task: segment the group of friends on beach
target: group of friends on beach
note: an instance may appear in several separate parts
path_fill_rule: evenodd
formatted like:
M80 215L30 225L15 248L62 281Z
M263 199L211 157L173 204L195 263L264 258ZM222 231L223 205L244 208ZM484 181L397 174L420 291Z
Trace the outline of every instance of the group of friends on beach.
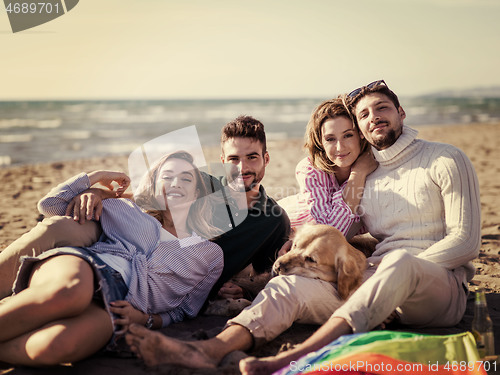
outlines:
M113 350L119 337L123 336L130 349L151 366L166 363L196 368L214 368L233 350L247 351L278 336L295 322L321 325L306 341L275 356L264 358L247 357L239 362L242 374L269 374L345 334L369 331L390 320L412 327L441 327L457 325L465 311L469 282L476 272L470 261L478 255L480 244L480 209L478 179L469 158L455 146L417 139L417 131L403 124L406 116L398 97L382 79L317 105L311 116L305 132L306 158L298 163L295 173L301 191L278 202L269 197L261 183L270 160L263 123L249 116L241 116L222 127L221 160L230 172L221 178L199 171L190 152L179 149L154 161L132 195L126 191L132 182L125 173L103 170L79 174L51 190L38 204L38 209L46 218L0 253L0 361L17 365L42 366L79 361L101 350ZM290 233L303 225L325 224L335 227L347 237L368 232L377 242L375 250L367 259L362 285L345 300L340 298L335 283L294 275L281 275L273 277L246 308L230 320L218 335L207 340L184 342L154 330L199 315L209 299L244 297L245 291L230 281L232 277L251 265L254 273L269 272L278 255L291 249ZM111 189L94 188L98 183Z

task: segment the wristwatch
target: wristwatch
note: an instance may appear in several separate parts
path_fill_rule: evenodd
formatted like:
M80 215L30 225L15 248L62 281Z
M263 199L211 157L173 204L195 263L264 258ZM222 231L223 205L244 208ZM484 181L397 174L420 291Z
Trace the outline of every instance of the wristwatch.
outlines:
M145 326L147 329L151 329L154 323L154 318L152 314L149 314L147 321L145 324Z

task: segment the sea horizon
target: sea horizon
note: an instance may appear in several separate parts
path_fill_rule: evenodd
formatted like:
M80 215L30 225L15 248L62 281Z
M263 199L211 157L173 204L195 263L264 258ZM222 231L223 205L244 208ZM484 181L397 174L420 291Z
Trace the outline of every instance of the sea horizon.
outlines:
M203 146L216 146L219 142L220 130L223 125L239 115L251 115L264 123L268 140L302 138L311 112L325 98L285 98L181 99L95 99L43 100L0 100L0 167L79 159L103 156L126 155L147 141L181 128L195 125L201 142ZM474 95L458 97L450 95L430 95L414 97L401 97L400 101L407 114L406 124L410 126L485 123L500 123L500 98Z

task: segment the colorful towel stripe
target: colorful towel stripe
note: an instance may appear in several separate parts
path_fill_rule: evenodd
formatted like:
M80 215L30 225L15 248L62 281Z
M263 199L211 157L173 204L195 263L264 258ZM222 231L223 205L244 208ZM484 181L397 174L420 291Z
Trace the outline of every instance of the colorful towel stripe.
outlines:
M480 361L474 338L470 332L440 336L390 331L376 331L368 333L356 334L343 336L321 349L305 356L295 362L291 362L289 366L275 373L275 375L286 375L305 374L309 375L340 374L414 375L485 375L488 364Z

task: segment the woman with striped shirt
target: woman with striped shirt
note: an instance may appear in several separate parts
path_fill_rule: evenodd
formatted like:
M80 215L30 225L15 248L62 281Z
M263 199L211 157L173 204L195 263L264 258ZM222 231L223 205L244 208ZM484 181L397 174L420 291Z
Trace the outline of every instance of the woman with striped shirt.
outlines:
M80 360L96 352L105 346L112 349L115 333L124 325L133 322L159 327L182 320L186 316L195 317L223 269L223 255L221 247L207 240L217 235L217 229L210 224L211 211L208 200L203 198L207 193L200 171L194 166L192 155L181 151L163 157L149 171L135 194L136 203L124 198L104 200L101 218L102 234L98 242L87 248L61 248L50 250L35 258L28 258L23 261L14 288L15 294L0 305L0 361L19 365L40 366ZM81 173L55 188L38 203L40 212L48 216L64 214L71 199L97 182L109 187L113 181L119 183L118 195L128 187L130 179L121 172L97 171L87 174Z
M361 208L358 206L363 193L366 176L375 170L378 165L373 157L363 136L355 126L341 98L340 97L322 102L313 112L307 125L305 137L305 147L309 155L298 163L296 170L296 176L300 190L298 194L287 197L278 202L285 210L289 216L292 228L308 223L328 224L335 227L347 236L356 234L349 231L353 224L360 221Z

